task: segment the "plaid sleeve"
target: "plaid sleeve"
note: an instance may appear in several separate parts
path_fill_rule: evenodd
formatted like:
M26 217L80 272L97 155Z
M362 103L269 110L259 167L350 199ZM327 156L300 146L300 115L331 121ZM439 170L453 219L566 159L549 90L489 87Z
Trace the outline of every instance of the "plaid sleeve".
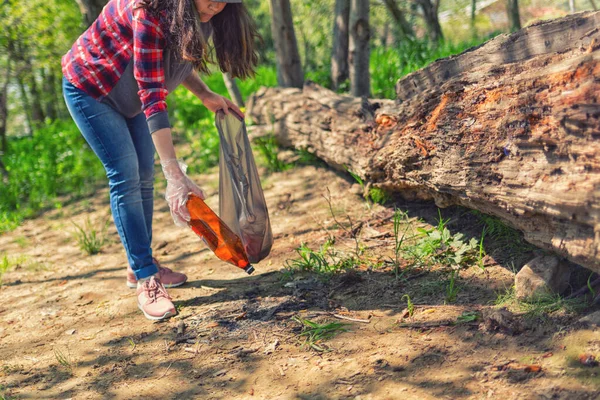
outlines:
M133 50L134 64L133 66L134 76L138 84L139 89L138 94L142 104L142 109L148 119L157 113L166 112L167 107L166 102L167 90L165 86L165 81L163 65L163 50L165 46L165 40L163 32L158 19L148 13L146 9L138 8L133 11Z

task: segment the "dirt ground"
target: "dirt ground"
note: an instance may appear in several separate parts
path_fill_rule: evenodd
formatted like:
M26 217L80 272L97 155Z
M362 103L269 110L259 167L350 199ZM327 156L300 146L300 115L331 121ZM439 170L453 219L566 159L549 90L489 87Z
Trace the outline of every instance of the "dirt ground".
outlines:
M456 303L444 305L446 287L437 271L409 273L408 280L396 280L387 261L393 254L392 218L393 206L367 206L352 182L324 168L307 166L267 176L264 185L276 241L271 256L257 265L253 276L218 260L191 231L174 227L159 187L155 204L154 250L163 265L186 273L191 280L183 287L169 290L180 314L166 322L156 323L146 320L136 305L134 292L125 286L125 256L112 223L108 230L109 241L96 256L83 255L74 238L74 222L83 225L88 217L98 229L109 218L108 191L100 189L94 199L82 200L48 212L0 238L0 254L18 265L4 275L0 295L0 398L9 399L377 399L600 399L600 366L582 366L577 357L584 352L600 358L600 333L576 323L583 314L561 313L532 318L517 314L507 326L491 326L495 299L514 283L510 268L524 260L505 262L502 254L486 258L486 270L474 267L462 273ZM372 263L364 263L353 270L325 279L317 274L284 274L285 262L298 257L294 249L304 242L316 249L329 237L335 237L335 249L351 253L355 243L343 229L337 229L325 196L330 189L333 213L339 221L362 222L360 241ZM293 316L313 321L347 323L346 331L319 345L329 351L321 352L300 345L300 325ZM434 205L396 202L396 206L409 211L411 217L434 223L438 212ZM459 209L442 211L444 216L453 218L453 230L476 226L478 220L471 214ZM209 205L217 207L217 173L195 177L207 189ZM416 307L413 316L404 318L405 294L409 294ZM480 318L457 324L457 318L467 311Z

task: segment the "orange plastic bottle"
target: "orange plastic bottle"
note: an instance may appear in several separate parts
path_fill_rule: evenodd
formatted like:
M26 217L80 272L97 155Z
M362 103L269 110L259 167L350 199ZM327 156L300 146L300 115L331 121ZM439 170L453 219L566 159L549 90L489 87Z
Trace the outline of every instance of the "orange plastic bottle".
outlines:
M191 219L189 224L193 231L199 236L204 239L209 248L214 252L217 257L224 261L232 264L250 274L254 273L254 268L249 262L247 257L241 240L206 204L202 199L190 193L188 200L187 206Z

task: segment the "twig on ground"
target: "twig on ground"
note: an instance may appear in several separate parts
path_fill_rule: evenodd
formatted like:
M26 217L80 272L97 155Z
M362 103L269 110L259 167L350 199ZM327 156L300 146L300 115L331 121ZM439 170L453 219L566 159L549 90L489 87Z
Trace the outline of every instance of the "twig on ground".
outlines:
M475 322L469 323L467 322L458 324L454 321L448 320L443 321L431 322L413 323L404 323L397 325L401 328L432 328L457 325L464 326L478 326L480 322Z
M354 322L365 323L370 323L371 321L369 320L354 318L344 316L330 312L322 311L313 311L315 312L311 312L311 314L320 315L327 315L331 316L335 318L346 320Z
M589 287L594 287L598 285L600 285L600 277L599 277L592 282L588 284L590 285L587 284L575 292L565 298L566 299L570 299L581 296L582 295L589 292Z
M162 379L168 372L172 365L174 361L172 361L167 368L163 374L164 375L162 375L158 378L156 379L158 380Z

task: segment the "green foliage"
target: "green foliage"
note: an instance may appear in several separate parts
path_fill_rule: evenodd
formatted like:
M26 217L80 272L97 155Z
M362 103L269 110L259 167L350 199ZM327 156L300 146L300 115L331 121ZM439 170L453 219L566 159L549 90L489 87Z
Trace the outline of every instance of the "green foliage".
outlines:
M390 199L391 198L389 193L384 190L380 188L374 187L376 188L370 188L369 192L369 196L372 202L374 203L383 205L387 203Z
M330 275L353 267L355 263L355 259L351 257L344 257L334 249L332 240L328 240L315 251L303 243L295 250L299 258L292 259L285 262L285 266L287 274L292 274L298 272L313 272L326 277Z
M495 301L495 305L501 307L505 307L514 312L524 313L526 317L531 318L544 317L556 312L571 313L578 313L585 309L587 305L584 298L566 298L556 294L545 294L532 299L522 300L517 299L516 294L515 287L512 286L505 291L498 293Z
M289 169L293 167L293 165L283 161L278 158L279 147L274 135L269 135L257 138L254 141L255 146L262 158L264 164L269 172L281 172Z
M414 315L415 308L414 310L414 305L409 295L408 294L404 294L401 299L402 300L404 300L406 297L407 305L407 310L410 318L411 317Z
M101 248L107 242L106 233L109 225L109 221L106 221L102 227L98 231L91 222L89 216L82 227L74 222L72 222L76 229L74 235L80 249L85 253L89 255L94 255L100 252Z
M22 219L33 215L42 208L50 206L60 207L62 203L56 198L63 196L74 198L94 193L95 185L104 173L100 162L89 148L73 122L55 121L46 124L34 132L32 137L12 138L3 159L10 178L6 181L0 181L0 233L12 229L18 225Z
M396 209L395 209L393 217L394 250L394 257L393 262L396 279L400 278L404 273L400 274L401 256L403 252L403 247L406 239L406 233L412 226L409 220L406 212ZM404 229L402 229L402 224L404 224ZM410 297L408 297L408 301L410 302Z
M330 350L324 346L322 342L330 339L340 333L348 331L346 327L350 325L337 322L332 322L321 324L296 316L292 319L301 325L302 330L298 337L305 339L303 340L302 345L319 352L324 352Z
M484 234L490 236L499 244L501 248L505 249L507 253L516 254L520 254L535 249L535 247L524 241L521 233L502 222L499 218L482 213L476 210L472 210L471 213L475 215L484 225Z
M587 281L587 286L592 296L592 298L595 298L596 296L596 292L593 287L591 283L592 275L593 277L594 273L591 273L588 278Z
M445 303L454 303L460 290L459 285L458 287L457 281L459 277L460 269L453 269L450 273L446 288L446 292Z
M480 317L480 313L473 311L465 311L458 317L456 322L457 324L474 322L477 321Z
M437 227L431 229L417 228L417 231L421 234L421 238L410 251L421 263L428 265L435 264L440 264L446 267L459 268L475 261L479 244L478 239L472 238L468 243L463 240L464 235L460 233L452 235L446 226L449 220L444 220L438 209L439 218Z
M448 56L458 54L474 46L478 45L485 40L479 39L455 44L447 41L435 46L426 40L417 39L403 41L393 48L379 47L372 48L370 60L371 84L373 97L378 98L387 98L392 99L396 98L395 85L398 80L404 76L419 69L424 67L437 60Z
M65 353L61 350L58 348L54 348L54 351L55 357L57 361L69 374L73 374L74 362L71 356L70 352Z

